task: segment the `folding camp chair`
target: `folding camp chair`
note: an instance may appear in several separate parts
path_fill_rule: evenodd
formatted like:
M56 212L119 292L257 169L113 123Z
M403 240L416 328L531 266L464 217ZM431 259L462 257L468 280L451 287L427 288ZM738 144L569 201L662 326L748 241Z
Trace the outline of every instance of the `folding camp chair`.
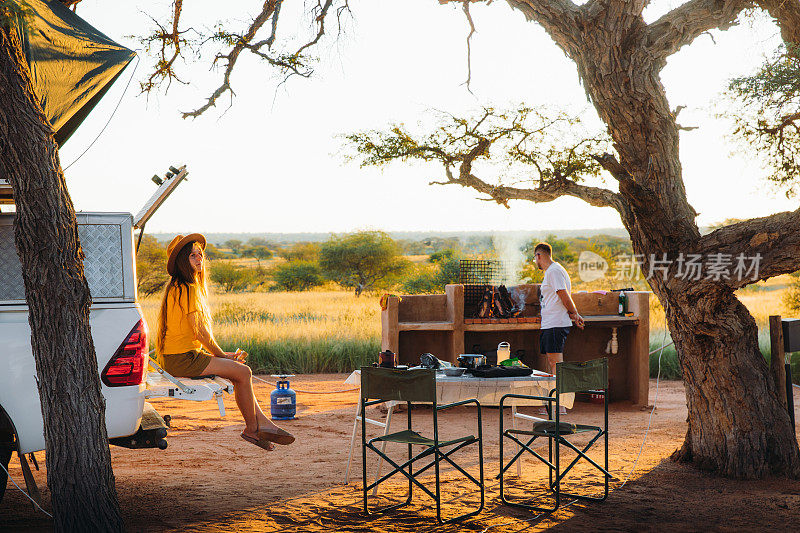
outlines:
M436 501L436 514L438 523L450 522L478 514L484 507L484 483L481 414L480 404L475 398L437 406L436 395L435 370L400 370L370 367L361 367L361 378L362 465L364 510L367 515L400 508L411 503L414 484ZM446 461L473 483L480 488L480 507L476 510L443 521L441 514L440 466L441 461ZM408 402L407 429L366 440L366 407L391 400ZM438 412L452 407L474 403L477 407L477 438L473 435L439 441ZM370 511L368 504L368 491L398 473L403 474L408 480L408 498L403 502ZM433 416L433 439L427 438L412 430L412 415L411 402L431 403ZM480 479L476 479L463 468L455 463L451 457L457 451L474 443L478 444ZM366 449L372 450L394 469L368 486ZM384 441L408 445L408 460L399 465L375 445ZM423 485L417 478L432 467L435 473L435 492ZM414 470L414 464L425 458L432 459L424 467ZM412 449L415 444L425 448L414 456Z
M556 388L546 397L511 394L504 395L500 402L500 473L497 477L500 481L500 495L503 503L540 512L554 512L560 505L562 495L583 500L604 501L609 494L609 480L612 476L608 471L608 375L607 358L577 363L557 363L556 368ZM548 490L553 492L555 500L554 507L543 507L507 500L504 490L504 472L527 451L548 466ZM560 421L559 396L565 393L590 391L603 394L604 400L604 427L569 423ZM547 421L535 422L531 430L513 429L504 430L503 422L504 404L506 400L511 398L534 399L544 401L550 415ZM567 474L583 458L602 473L604 480L604 492L602 496L583 495L562 492L560 484ZM588 456L587 452L601 436L605 440L605 460L604 467ZM578 433L595 433L582 450L577 447L568 440L566 436ZM507 464L503 465L503 444L505 439L509 439L518 445L518 451ZM561 447L566 447L578 454L562 472L560 461ZM548 439L548 458L546 459L530 447L540 437ZM524 437L530 437L527 442L523 442ZM555 420L551 419L554 411Z

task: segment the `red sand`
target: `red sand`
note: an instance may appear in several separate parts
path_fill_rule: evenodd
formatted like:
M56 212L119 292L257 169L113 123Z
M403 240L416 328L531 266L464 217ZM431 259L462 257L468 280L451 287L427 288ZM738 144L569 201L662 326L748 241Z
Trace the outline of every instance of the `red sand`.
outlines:
M456 525L437 526L429 498L417 489L411 506L392 514L367 518L361 513L360 452L356 451L353 477L349 485L342 484L357 396L356 392L322 395L298 393L298 419L281 424L297 436L297 442L268 453L238 438L242 425L232 398L225 399L229 416L220 419L214 402L153 401L158 412L173 416L168 450L133 450L111 447L121 508L129 531L385 531L535 531L552 528L558 531L729 531L794 530L800 522L800 482L779 479L749 482L720 479L674 463L666 458L682 441L685 430L686 407L682 383L662 381L657 406L644 450L627 485L613 492L605 503L574 503L553 515L540 517L498 504L496 476L498 469L498 410L484 409L485 464L487 485L486 506L481 514ZM611 408L610 470L619 478L611 484L618 487L635 465L650 412L619 402ZM0 508L0 531L49 531L52 522L33 508L10 484ZM471 408L460 408L441 416L440 422L448 434L457 435L474 432L475 422ZM293 379L293 389L341 391L345 375L305 375ZM467 504L476 501L468 486L446 469L445 499L457 498L451 505ZM593 422L600 420L602 406L577 403L568 420ZM544 468L526 459L522 478L537 484L546 474ZM379 493L398 498L405 494L406 484L398 478ZM477 474L477 454L464 450L460 462ZM50 501L44 469L34 473L46 501ZM423 430L430 428L430 410L414 409ZM268 406L271 385L258 384L256 390L262 404ZM13 477L22 482L20 465L14 458L9 468ZM593 475L587 468L575 472L579 480ZM398 425L406 423L404 413L394 419ZM655 394L655 381L651 381L651 402ZM796 393L796 405L800 406L800 394Z

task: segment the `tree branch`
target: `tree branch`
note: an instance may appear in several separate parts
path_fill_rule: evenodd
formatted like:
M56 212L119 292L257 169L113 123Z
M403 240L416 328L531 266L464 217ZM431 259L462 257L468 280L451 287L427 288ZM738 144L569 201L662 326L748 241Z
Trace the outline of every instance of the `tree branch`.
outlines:
M182 55L181 50L181 44L186 41L181 37L184 32L179 31L179 24L182 11L182 0L174 0L173 5L172 30L169 33L166 28L151 17L151 19L158 26L159 30L156 34L146 39L147 42L157 41L161 41L160 58L155 69L148 78L146 82L141 82L141 88L142 92L148 92L165 80L168 80L168 88L173 80L183 83L175 72L174 65L175 61ZM170 46L174 49L171 57L167 60L167 50Z
M775 134L779 133L788 126L793 125L800 119L800 112L796 112L786 116L782 117L780 122L773 126L766 126L758 128L761 132L769 134Z
M700 35L709 30L714 29L726 30L735 25L737 17L741 11L754 5L750 0L692 0L670 11L648 26L647 34L645 42L652 54L658 59L665 61L668 56L676 52L683 46L690 43Z
M276 0L266 0L261 11L244 34L237 40L228 54L223 55L221 54L215 58L214 63L222 58L227 61L223 77L223 82L211 95L203 106L192 111L182 113L182 118L197 117L210 108L216 105L217 99L227 92L233 93L230 83L230 76L241 53L255 37L258 31L275 12L276 6L279 2Z
M730 254L734 259L740 254L750 257L760 254L760 263L757 275L757 280L763 280L779 275L794 272L800 268L800 209L792 212L782 212L765 217L752 219L720 228L700 238L698 252L705 255L714 254ZM756 281L752 278L736 279L732 276L726 283L733 288L741 288Z
M469 0L463 0L463 11L468 21L470 27L470 31L467 36L466 40L467 50L467 78L464 84L469 92L472 93L470 83L471 85L471 39L476 30L469 8L470 2Z
M509 200L526 200L534 202L549 202L565 195L577 197L596 207L612 207L622 214L628 210L619 194L604 188L582 185L581 181L588 178L599 178L602 169L591 153L607 149L608 143L603 134L587 135L578 118L561 113L545 112L522 106L513 113L485 107L480 113L466 118L445 114L445 120L428 134L416 135L406 130L403 125L393 125L385 132L377 131L349 134L345 136L356 153L347 159L360 159L362 167L368 165L383 166L394 161L418 160L442 163L447 178L430 184L467 186L487 196L484 200L496 202L507 207ZM473 171L474 162L483 160L506 164L511 176L527 176L522 180L533 184L529 189L490 183L477 177Z
M576 43L578 39L576 21L581 12L580 8L569 0L507 0L508 4L522 12L528 20L533 20L540 24L552 36L556 42L562 42L566 40L572 43ZM438 0L442 4L453 2L461 2L465 0Z
M769 13L774 18L780 29L783 41L787 44L800 45L800 1L796 0L756 0L758 5ZM797 55L797 50L788 50L791 55Z
M612 154L606 153L600 156L593 156L593 158L619 182L620 192L628 201L632 208L644 210L652 210L655 208L662 208L659 200L657 196L653 191L638 183L619 161Z
M156 30L150 36L140 39L149 51L153 43L160 43L160 48L156 50L157 60L154 71L142 85L142 92L148 92L156 88L164 81L180 80L175 71L177 60L182 57L182 49L189 45L198 49L210 42L219 43L228 50L216 54L211 66L222 65L223 69L221 83L206 100L205 104L194 110L182 113L182 118L197 117L217 104L218 99L227 93L235 95L231 82L231 77L242 52L250 52L277 69L288 78L294 75L310 77L313 71L306 55L308 49L317 45L326 33L326 23L330 16L335 16L340 22L343 12L349 12L348 0L317 0L311 3L310 12L313 34L295 44L291 42L295 36L285 39L292 48L287 51L274 50L283 0L264 0L259 12L242 34L233 32L220 24L210 33L196 37L189 41L184 35L190 30L179 30L182 11L182 0L173 0L173 13L169 24L162 24L155 20ZM258 38L259 34L264 26L270 29L267 38Z
M605 14L618 20L620 14L625 14L629 19L634 18L641 20L642 13L651 0L589 0L581 6L584 16L588 20L592 20ZM614 11L609 13L610 9Z
M317 4L312 10L316 31L313 38L298 48L295 52L281 55L271 55L260 50L265 46L270 50L275 40L278 21L283 0L266 0L261 11L243 35L222 34L218 37L235 42L228 54L219 54L214 61L225 60L226 64L222 83L211 95L203 106L192 111L182 113L182 118L197 117L215 105L217 100L227 92L234 94L230 81L231 74L242 51L246 50L267 61L270 65L280 68L288 76L297 75L309 78L314 71L303 62L303 53L318 43L325 33L325 23L335 0L318 0ZM254 43L253 41L261 28L271 18L271 37ZM336 11L337 18L350 9L347 0L341 0L341 5Z
M491 143L484 138L464 157L459 166L457 178L452 171L452 160L443 160L447 180L438 182L434 181L429 184L447 185L455 184L471 188L488 196L485 200L493 201L508 208L508 200L525 200L537 203L543 203L552 201L562 196L567 195L579 198L596 207L611 207L619 211L623 209L622 200L615 192L606 189L581 185L571 180L564 178L554 178L546 180L540 180L540 185L535 188L519 188L500 185L494 185L484 181L473 174L472 169L473 162L487 151Z

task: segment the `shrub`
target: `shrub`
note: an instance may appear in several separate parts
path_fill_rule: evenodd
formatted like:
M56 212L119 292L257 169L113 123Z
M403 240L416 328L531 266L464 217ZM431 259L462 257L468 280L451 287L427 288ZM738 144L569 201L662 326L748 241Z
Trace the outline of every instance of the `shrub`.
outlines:
M795 278L784 294L783 298L783 302L786 308L792 311L800 311L800 277L795 277ZM796 272L793 276L797 274Z
M212 260L222 258L225 254L221 253L211 242L207 242L204 252L205 257Z
M433 293L437 292L437 289L435 281L435 274L428 269L426 269L406 279L401 285L401 290L406 294L418 294Z
M445 258L440 258L436 264L426 267L419 268L415 273L404 278L400 285L400 289L407 294L417 294L444 293L446 285L459 283L459 258L451 256L445 256Z
M430 255L428 261L432 263L440 263L447 260L454 258L457 254L456 250L451 248L447 248L433 253Z
M286 263L277 266L272 272L272 279L275 283L276 290L297 291L304 291L323 284L324 280L319 265L310 261L301 261L297 260Z
M255 281L253 270L246 267L239 266L227 261L218 261L211 264L210 273L210 278L212 282L217 284L225 292L241 292L247 289Z
M294 261L309 261L313 262L318 261L319 258L320 244L316 243L300 242L279 251L278 254L289 262Z
M434 281L437 287L439 287L441 291L444 291L445 286L448 284L456 284L460 282L460 259L456 256L453 256L439 261L438 268Z
M575 252L571 250L569 242L565 240L559 239L550 233L544 241L550 245L552 249L552 256L553 260L558 262L563 265L578 261L578 256ZM524 247L523 252L526 256L528 262L533 262L535 246L541 241L534 239Z
M271 250L265 246L248 246L250 247L243 248L241 252L241 257L253 257L259 261L269 259L273 257L273 254Z
M160 244L154 237L148 235L144 235L137 251L136 256L137 289L141 294L146 296L160 292L169 280L170 278L166 270L167 258L166 248Z
M223 246L230 249L232 254L236 256L239 255L243 245L242 241L237 239L231 239L223 243Z

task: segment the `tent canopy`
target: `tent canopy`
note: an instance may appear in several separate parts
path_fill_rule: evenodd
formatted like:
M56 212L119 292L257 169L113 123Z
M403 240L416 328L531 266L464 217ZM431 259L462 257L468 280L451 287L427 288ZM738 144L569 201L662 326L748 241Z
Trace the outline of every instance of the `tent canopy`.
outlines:
M134 57L135 53L113 41L83 20L57 0L22 0L25 7L29 12L17 26L35 90L43 109L55 132L55 140L61 146L79 126Z

